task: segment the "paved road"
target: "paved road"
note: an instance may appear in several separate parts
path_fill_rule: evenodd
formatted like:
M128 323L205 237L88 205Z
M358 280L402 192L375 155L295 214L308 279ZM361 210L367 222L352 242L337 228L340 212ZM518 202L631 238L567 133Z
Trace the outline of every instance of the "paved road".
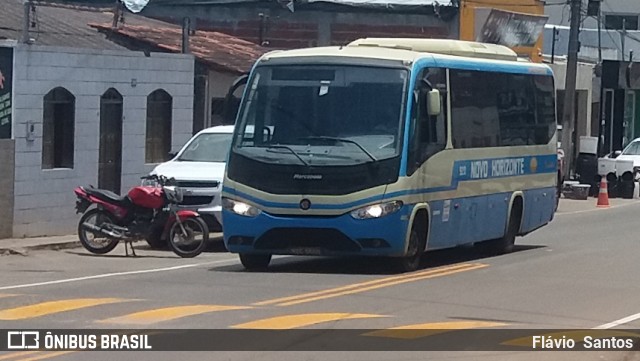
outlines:
M429 253L420 271L404 275L392 274L376 260L279 257L267 273L244 272L235 256L215 249L194 259L179 259L170 252L139 250L137 258L125 257L122 247L105 256L93 256L81 249L30 252L27 256L0 256L0 321L3 329L48 328L70 328L301 329L387 329L401 327L419 329L409 336L417 341L444 336L425 333L424 329L481 329L605 328L613 331L625 328L640 328L640 290L638 286L640 239L636 226L640 203L633 202L613 209L581 211L568 207L548 226L518 240L516 252L501 256L478 256L473 247ZM538 353L514 352L369 352L274 352L142 353L138 352L100 353L13 352L0 354L0 360L160 360L327 360L422 360L426 358L478 360L640 360L640 354L625 352L568 352ZM375 335L382 342L398 333L385 332Z

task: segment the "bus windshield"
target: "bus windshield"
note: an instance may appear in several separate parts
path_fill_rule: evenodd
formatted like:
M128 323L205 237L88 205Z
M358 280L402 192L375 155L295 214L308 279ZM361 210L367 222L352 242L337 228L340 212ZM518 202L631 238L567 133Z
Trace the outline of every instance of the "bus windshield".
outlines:
M302 66L264 66L257 68L251 81L240 114L238 124L239 130L234 141L233 152L268 163L322 166L358 164L396 157L400 154L402 123L406 87L407 71L403 69L356 66L335 66L306 65Z

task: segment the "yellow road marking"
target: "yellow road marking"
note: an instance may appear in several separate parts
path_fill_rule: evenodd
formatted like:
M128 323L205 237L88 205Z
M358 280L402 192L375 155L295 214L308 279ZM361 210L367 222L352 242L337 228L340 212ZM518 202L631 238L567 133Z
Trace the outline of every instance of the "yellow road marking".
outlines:
M61 356L65 354L73 353L78 351L57 351L55 352L47 353L42 355L16 360L17 361L34 361L39 360Z
M409 278L401 279L384 283L376 284L369 286L330 294L292 301L279 304L279 306L288 306L336 297L358 293L396 285L421 280L443 276L457 273L467 271L483 268L489 265L478 264L476 265L471 265L467 267L438 272L431 273Z
M334 321L350 319L361 319L368 318L387 317L382 315L368 314L344 313L312 313L308 314L301 314L281 316L274 317L250 322L231 326L231 328L244 329L267 329L278 330L298 328L316 324Z
M103 323L136 324L147 324L172 320L180 318L204 313L222 311L248 309L252 307L238 306L208 305L190 305L188 306L180 306L163 308L144 311L98 321L96 322Z
M491 327L497 327L507 325L504 323L477 321L454 321L450 322L442 322L428 323L409 325L374 331L363 334L365 336L385 337L389 338L410 339L415 339L442 333L450 332L454 330L473 329Z
M86 298L84 299L74 299L54 301L40 303L32 305L19 307L0 311L0 320L18 320L31 318L78 309L100 305L126 301L125 299L111 298Z
M534 334L530 336L523 337L506 341L501 343L502 345L515 346L519 346L531 348L533 345L533 336L543 336L555 339L556 340L561 340L564 336L568 339L572 339L578 343L583 341L584 337L589 336L593 337L594 339L599 338L624 337L631 337L640 338L640 333L611 330L579 330L575 331L560 332L541 334ZM538 348L542 348L541 344Z
M462 264L443 267L396 276L389 277L358 283L348 285L335 288L312 292L291 296L268 300L255 303L253 305L258 306L271 305L286 306L349 294L357 293L369 290L433 277L446 275L469 270L487 267L489 265L478 263L471 264Z
M1 355L0 356L0 360L5 360L23 356L25 356L36 353L38 353L41 351L24 351L20 352L13 352L9 354Z

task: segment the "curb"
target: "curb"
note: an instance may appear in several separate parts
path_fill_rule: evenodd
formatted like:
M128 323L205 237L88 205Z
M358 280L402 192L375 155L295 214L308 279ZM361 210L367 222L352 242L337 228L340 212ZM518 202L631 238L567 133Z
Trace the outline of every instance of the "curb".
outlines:
M78 241L65 241L67 242L50 243L40 244L28 246L18 247L0 247L0 255L19 255L26 256L30 251L43 250L59 250L76 248L81 247L81 243Z

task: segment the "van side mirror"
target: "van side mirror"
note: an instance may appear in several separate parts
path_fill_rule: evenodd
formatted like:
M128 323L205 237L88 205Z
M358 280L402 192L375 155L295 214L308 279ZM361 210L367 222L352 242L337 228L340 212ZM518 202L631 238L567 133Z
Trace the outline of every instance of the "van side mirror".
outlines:
M617 150L613 153L613 157L611 158L616 158L622 154L622 151L621 150Z
M428 92L426 97L427 103L428 114L431 116L436 116L440 114L441 112L441 103L440 94L439 90L435 89L433 89Z
M168 158L171 159L175 158L175 157L177 154L177 152L169 152L168 154Z

